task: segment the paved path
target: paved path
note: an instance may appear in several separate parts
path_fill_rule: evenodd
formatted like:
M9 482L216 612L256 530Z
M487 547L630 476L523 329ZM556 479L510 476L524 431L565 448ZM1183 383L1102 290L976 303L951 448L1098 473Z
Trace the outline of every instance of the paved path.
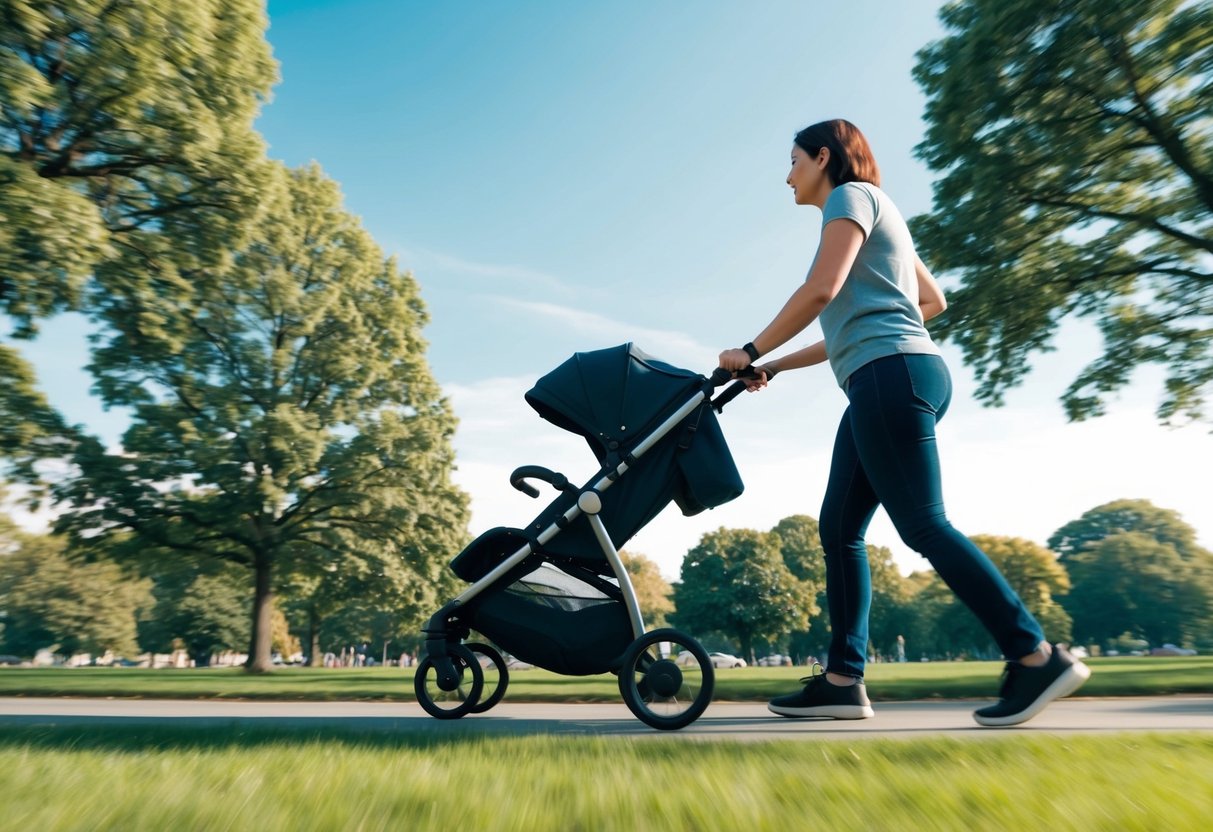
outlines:
M1213 732L1213 696L1067 699L1053 704L1037 718L1014 729L979 728L972 720L970 711L988 701L875 702L876 718L860 721L787 719L770 714L762 703L713 703L702 718L681 732L657 732L637 720L623 704L512 704L508 700L487 713L444 722L430 717L416 704L364 702L298 702L37 698L0 698L0 728L21 725L126 725L171 724L177 726L284 726L304 729L337 725L353 729L453 735L497 735L676 736L692 739L726 739L730 740L908 738L929 736L994 737L1015 734L1109 734L1128 731Z

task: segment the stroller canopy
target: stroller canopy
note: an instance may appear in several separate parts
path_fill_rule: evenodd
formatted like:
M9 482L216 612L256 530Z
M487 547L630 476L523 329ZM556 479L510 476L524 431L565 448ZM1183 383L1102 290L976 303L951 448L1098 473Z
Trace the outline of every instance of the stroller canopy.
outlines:
M542 377L526 395L526 400L544 418L565 429L585 436L598 457L641 437L646 428L654 427L656 419L684 402L705 381L699 374L664 363L649 356L629 342L609 349L577 353L554 370Z
M625 454L679 407L703 390L707 380L699 374L654 359L630 343L607 349L578 353L539 380L526 395L527 402L546 420L585 437L600 462L614 450ZM666 480L665 493L642 494L650 489L641 487L635 495L640 503L656 503L643 511L638 504L623 514L631 515L620 530L628 538L673 498L686 516L724 503L738 496L744 488L713 411L706 398L702 407L692 413L643 458L641 478ZM654 471L654 465L673 469L673 480ZM633 492L621 484L612 489ZM621 479L630 479L631 471Z

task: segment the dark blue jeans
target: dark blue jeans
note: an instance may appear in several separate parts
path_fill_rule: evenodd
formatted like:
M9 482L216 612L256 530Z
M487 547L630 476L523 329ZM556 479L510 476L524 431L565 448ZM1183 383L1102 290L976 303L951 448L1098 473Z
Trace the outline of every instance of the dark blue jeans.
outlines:
M827 489L820 517L820 532L826 560L827 597L832 634L827 667L828 671L862 678L866 659L871 582L864 536L878 505L883 505L904 542L928 559L942 579L989 631L1007 659L1013 660L1033 652L1044 637L1040 626L989 558L948 522L943 502L935 427L949 406L952 390L949 372L939 355L891 355L862 366L848 379L846 393L850 403L842 418L837 435Z

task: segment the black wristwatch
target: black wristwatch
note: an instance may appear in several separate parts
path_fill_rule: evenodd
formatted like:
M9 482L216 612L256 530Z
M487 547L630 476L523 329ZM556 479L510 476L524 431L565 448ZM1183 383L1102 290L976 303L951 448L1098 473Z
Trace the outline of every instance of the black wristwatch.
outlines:
M747 342L741 349L746 352L752 362L756 362L759 358L760 354L753 342Z

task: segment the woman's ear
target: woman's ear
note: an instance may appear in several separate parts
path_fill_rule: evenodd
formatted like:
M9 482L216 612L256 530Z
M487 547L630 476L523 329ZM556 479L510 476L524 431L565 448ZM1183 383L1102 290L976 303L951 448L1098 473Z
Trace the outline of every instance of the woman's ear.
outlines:
M816 163L820 170L825 170L829 162L830 156L829 148L823 146L819 151L818 155L815 160Z

